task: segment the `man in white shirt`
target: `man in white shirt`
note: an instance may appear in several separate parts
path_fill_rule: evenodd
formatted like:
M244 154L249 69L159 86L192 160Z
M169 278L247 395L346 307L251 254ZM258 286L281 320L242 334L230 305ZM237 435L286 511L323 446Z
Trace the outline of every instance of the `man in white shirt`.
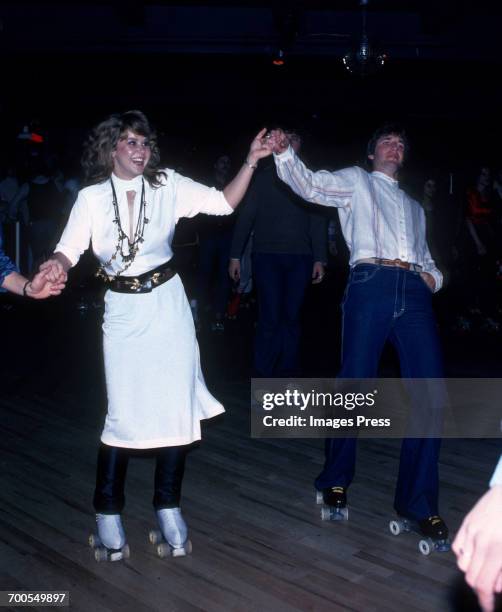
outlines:
M425 237L425 219L422 207L399 188L397 177L407 151L407 140L401 126L387 125L376 131L368 144L367 155L372 167L372 173L354 166L333 172L325 171L311 172L296 155L282 130L274 130L267 137L273 151L278 174L298 195L311 203L337 207L343 234L350 252L350 275L342 304L343 318L342 362L339 378L372 378L376 376L380 357L387 339L397 348L402 376L406 378L441 378L443 374L442 358L431 301L432 293L441 289L442 276L431 256ZM394 506L399 515L417 522L423 534L438 540L447 540L448 527L438 515L438 463L440 440L436 438L409 438L403 440ZM346 507L346 491L354 476L356 447L356 439L352 438L326 440L326 459L324 468L315 483L327 505L340 509Z
M490 482L490 488L480 499L464 520L452 546L453 550L457 556L457 562L460 569L465 572L465 577L468 584L476 591L481 609L485 612L493 612L496 607L496 594L502 594L502 454Z

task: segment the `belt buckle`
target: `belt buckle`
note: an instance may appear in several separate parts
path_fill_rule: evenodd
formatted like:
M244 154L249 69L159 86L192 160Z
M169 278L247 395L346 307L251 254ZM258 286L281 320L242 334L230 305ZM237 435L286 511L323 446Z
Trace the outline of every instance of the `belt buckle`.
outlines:
M152 290L152 284L150 279L148 279L142 282L137 279L136 278L131 287L132 290L138 293L144 293L151 292Z
M140 282L138 278L134 278L131 282L130 280L130 287L132 291L140 291L142 287L142 283Z
M398 262L401 260L393 259L381 258L376 260L380 265L387 266L396 267L400 266Z
M409 270L410 268L410 264L401 260L398 258L393 260L392 261L394 266L398 267L399 268Z

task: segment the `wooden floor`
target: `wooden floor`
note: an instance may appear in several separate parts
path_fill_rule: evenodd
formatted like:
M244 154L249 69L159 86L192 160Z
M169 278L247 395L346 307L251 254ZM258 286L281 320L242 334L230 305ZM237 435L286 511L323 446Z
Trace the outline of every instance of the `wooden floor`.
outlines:
M47 358L38 377L20 373L20 355L7 369L0 395L0 590L69 590L72 610L93 611L191 610L222 611L419 611L476 610L469 593L465 593L451 552L424 557L417 551L417 538L412 535L392 536L387 528L392 506L399 448L398 441L366 440L360 442L357 477L350 491L350 522L322 523L311 483L322 465L322 440L252 440L249 434L249 380L222 367L219 379L211 375L211 388L225 404L228 413L204 425L203 443L189 454L182 504L193 544L193 554L188 558L158 560L146 537L155 517L151 506L153 465L149 459L132 460L127 483L127 503L123 518L131 550L129 561L96 564L86 541L93 527L92 497L96 454L104 404L97 335L87 331L98 327L96 315L73 316L72 320L49 329L44 341L29 359ZM484 489L500 449L499 441L445 440L441 458L441 510L452 531L456 531L463 516ZM227 366L238 360L236 344L227 355ZM3 314L2 324L8 330L15 316L9 312ZM34 326L23 332L22 347L30 340ZM16 337L10 330L6 336L12 347ZM81 366L76 354L84 357L87 367ZM220 338L220 353L227 350Z

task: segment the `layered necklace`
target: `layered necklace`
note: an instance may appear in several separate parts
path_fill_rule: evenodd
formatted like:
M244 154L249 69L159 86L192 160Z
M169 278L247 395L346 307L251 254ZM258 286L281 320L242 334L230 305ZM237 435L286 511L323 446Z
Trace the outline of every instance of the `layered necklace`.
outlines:
M144 242L143 238L145 227L149 220L146 216L146 206L144 178L141 179L142 183L140 206L136 227L132 240L128 236L123 229L121 222L117 197L115 187L111 176L110 180L112 191L112 200L114 212L114 216L113 223L116 224L118 233L118 241L114 252L109 260L99 266L96 276L104 278L106 280L111 280L105 269L113 263L119 253L125 266L115 274L115 278L126 271L132 264L137 254L140 244ZM127 240L127 253L124 252L124 244Z

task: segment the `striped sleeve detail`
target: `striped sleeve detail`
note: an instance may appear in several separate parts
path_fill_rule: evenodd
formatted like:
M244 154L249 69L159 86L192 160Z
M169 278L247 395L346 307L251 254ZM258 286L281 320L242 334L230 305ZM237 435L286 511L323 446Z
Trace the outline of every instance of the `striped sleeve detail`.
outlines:
M346 199L352 197L353 189L348 189L334 188L334 186L326 184L322 184L324 180L332 178L332 174L325 171L321 177L318 173L317 177L322 183L313 185L312 177L312 173L302 172L302 167L293 161L288 161L281 165L282 177L289 186L299 195L306 200L319 204L333 204L335 200Z

